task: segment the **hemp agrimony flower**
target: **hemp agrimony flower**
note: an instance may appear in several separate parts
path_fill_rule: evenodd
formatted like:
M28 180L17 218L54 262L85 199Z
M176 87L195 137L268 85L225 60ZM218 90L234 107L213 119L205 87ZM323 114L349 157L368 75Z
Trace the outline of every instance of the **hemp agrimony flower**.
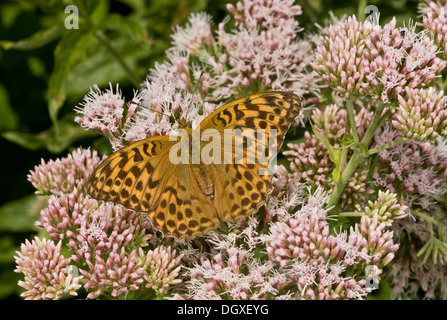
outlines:
M438 48L424 31L416 33L414 23L406 27L396 27L396 20L394 19L384 26L373 26L371 22L359 22L354 16L324 30L325 34L321 39L321 43L317 48L315 59L312 65L316 71L322 75L324 80L348 98L357 95L369 95L384 102L390 102L390 94L394 96L403 92L405 87L414 88L421 88L427 86L440 72L446 66L446 62L437 57Z
M421 141L429 139L433 140L440 135L445 136L447 133L447 98L442 91L436 93L433 87L421 90L415 89L411 89L407 87L405 97L398 95L399 107L398 112L394 115L393 126L398 130L403 132L405 137Z
M74 275L73 268L70 264L71 258L66 258L62 255L61 250L62 242L60 241L56 244L51 240L41 239L36 237L31 242L27 240L22 245L15 258L17 266L14 272L23 273L25 277L24 281L19 281L18 285L27 290L20 295L28 299L44 300L47 299L59 299L65 294L76 296L78 289L83 285L79 282L83 277Z

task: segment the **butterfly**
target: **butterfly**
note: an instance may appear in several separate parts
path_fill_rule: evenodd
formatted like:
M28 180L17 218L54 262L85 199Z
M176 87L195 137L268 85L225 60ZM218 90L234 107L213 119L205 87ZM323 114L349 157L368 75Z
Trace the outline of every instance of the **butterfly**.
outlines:
M255 151L266 146L265 140L273 141L273 150L279 150L283 142L286 133L301 110L301 99L291 92L266 91L242 97L219 108L203 119L196 130L202 135L198 143L201 152L212 145L214 151L218 148L224 151L216 157L221 160L208 163L193 161L193 155L182 162L172 161L173 150L179 147L181 136L155 136L136 142L117 151L102 161L92 174L87 183L87 192L91 197L101 201L113 202L135 211L147 213L154 227L165 234L180 239L185 237L192 238L216 229L221 222L235 222L257 211L264 204L272 188L272 175L261 170L269 167L276 154L268 153L265 147L267 161L260 162ZM229 131L234 132L238 130L252 134L232 135L230 139L211 139L207 132L223 134ZM188 130L186 139L190 148L193 143L193 130ZM254 131L261 133L261 137L253 134ZM272 147L271 142L267 147Z

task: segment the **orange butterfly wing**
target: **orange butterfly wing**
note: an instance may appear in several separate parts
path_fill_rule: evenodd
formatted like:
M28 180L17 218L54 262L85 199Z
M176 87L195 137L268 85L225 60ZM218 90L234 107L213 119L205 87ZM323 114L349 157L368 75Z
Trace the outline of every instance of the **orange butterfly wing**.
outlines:
M267 168L275 155L270 155L265 163L256 162L256 149L246 147L259 144L254 135L239 136L235 135L231 144L222 138L218 145L223 151L221 164L172 164L168 153L178 142L180 137L171 142L168 136L152 137L135 143L116 152L103 161L93 173L87 185L87 192L95 199L117 203L133 210L147 213L155 228L160 229L165 233L179 238L196 236L217 228L221 221L235 221L257 210L264 203L271 188L271 175L260 173L260 169ZM269 138L269 128L277 131L273 146L279 150L288 129L300 111L300 99L294 94L283 92L263 92L238 99L218 109L204 119L200 125L200 134L205 137L210 128L216 130L223 136L225 129L239 129L245 133L248 129L266 129L265 140ZM245 145L242 149L234 148L235 143ZM223 163L225 157L230 158L232 163L228 164ZM236 159L241 159L241 163L234 163ZM202 143L201 148L206 144Z
M214 205L217 209L220 220L225 221L235 221L257 211L265 202L267 197L271 190L272 173L269 169L270 164L276 153L272 154L272 149L279 151L284 140L285 134L298 115L301 109L301 101L296 95L286 92L269 91L250 95L243 97L223 106L215 111L202 121L201 125L202 137L207 129L225 130L226 129L241 130L242 134L234 134L231 142L221 138L221 150L229 150L223 153L221 164L212 164L216 188L216 195ZM263 142L259 149L264 157L263 161L258 160L258 144ZM261 137L257 136L257 129L261 129ZM229 164L225 164L225 157L231 160ZM275 130L274 136L270 137L271 130ZM236 148L235 145L242 145L244 148Z
M208 219L208 215L216 216L215 210L211 202L198 191L199 187L191 175L188 165L180 164L175 165L170 162L169 155L170 149L176 145L180 140L170 141L168 136L158 136L137 142L114 153L107 158L97 167L87 183L87 192L91 197L101 201L108 201L123 205L127 208L140 212L146 212L155 228L160 230L164 233L180 238L187 236L192 237L196 234L202 234L217 227L220 221Z

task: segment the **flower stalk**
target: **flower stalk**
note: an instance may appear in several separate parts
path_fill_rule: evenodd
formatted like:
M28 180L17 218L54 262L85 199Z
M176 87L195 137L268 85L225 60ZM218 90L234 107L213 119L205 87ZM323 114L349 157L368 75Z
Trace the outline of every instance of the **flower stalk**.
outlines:
M406 141L410 139L407 138L405 137L401 137L393 141L378 147L368 150L367 154L370 156L387 149L393 147Z
M348 163L341 174L340 178L337 182L333 191L328 201L328 206L336 209L341 195L346 185L356 169L367 153L361 146L367 146L371 140L378 126L383 111L385 107L385 103L379 103L373 117L372 121L360 143L356 148Z
M111 44L110 41L104 32L98 28L98 27L91 18L86 9L82 1L74 0L75 4L79 9L80 14L85 20L88 24L92 31L94 35L98 40L109 52L125 72L129 80L135 87L139 87L140 82L135 74L120 55Z
M355 120L353 108L353 104L354 98L352 97L347 99L347 105L346 103L347 109L347 114L351 130L352 130L352 135L354 139L354 140L357 144L359 141L359 139L356 125ZM349 130L348 131L347 129L346 134L349 134Z

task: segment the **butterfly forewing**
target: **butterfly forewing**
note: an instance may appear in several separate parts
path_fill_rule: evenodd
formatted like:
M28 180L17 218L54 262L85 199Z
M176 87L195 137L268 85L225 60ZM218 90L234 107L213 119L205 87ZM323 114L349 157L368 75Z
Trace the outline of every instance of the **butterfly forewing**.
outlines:
M221 221L236 221L256 211L264 204L271 189L272 175L261 170L268 168L276 153L268 152L266 146L276 151L280 149L286 133L301 109L300 99L295 94L284 92L263 92L238 99L219 108L203 120L200 125L200 132L202 136L201 149L210 143L214 147L220 147L221 153L220 161L198 165L192 162L175 164L170 161L169 152L178 141L172 141L166 136L153 137L133 144L116 152L103 161L94 172L87 185L87 191L94 198L105 201L111 201L133 210L147 213L155 228L160 229L165 234L179 238L196 236L217 228ZM220 141L210 141L206 136L211 128L221 135ZM259 161L258 150L264 148L264 161ZM234 133L230 140L224 138L229 131Z
M214 164L216 173L216 206L220 218L225 221L235 221L257 211L260 206L264 204L271 189L271 182L272 178L271 171L267 170L273 157L277 155L270 150L279 150L281 146L287 131L301 110L301 101L295 94L284 92L264 92L244 97L227 104L210 114L201 124L201 131L212 128L222 132L229 129L242 131L242 135L234 133L233 140L221 138L223 154L221 161L225 162L226 151L231 159L230 163ZM259 149L263 151L264 161L259 161L258 145L262 140L263 144ZM242 144L243 148L235 147ZM275 134L271 138L270 134Z
M301 99L293 93L270 91L249 95L236 100L223 106L215 111L202 121L200 125L202 132L206 129L214 128L218 130L231 129L263 129L268 133L270 129L277 130L277 138L279 147L282 144L285 134L290 126L298 115L301 109Z
M109 201L120 204L136 211L147 211L151 208L156 197L157 192L164 181L164 177L168 170L174 169L170 162L166 160L168 156L170 148L178 142L176 141L169 141L169 137L165 136L161 137L153 137L135 143L116 152L104 160L94 171L87 184L87 191L89 195L98 200L105 201Z

